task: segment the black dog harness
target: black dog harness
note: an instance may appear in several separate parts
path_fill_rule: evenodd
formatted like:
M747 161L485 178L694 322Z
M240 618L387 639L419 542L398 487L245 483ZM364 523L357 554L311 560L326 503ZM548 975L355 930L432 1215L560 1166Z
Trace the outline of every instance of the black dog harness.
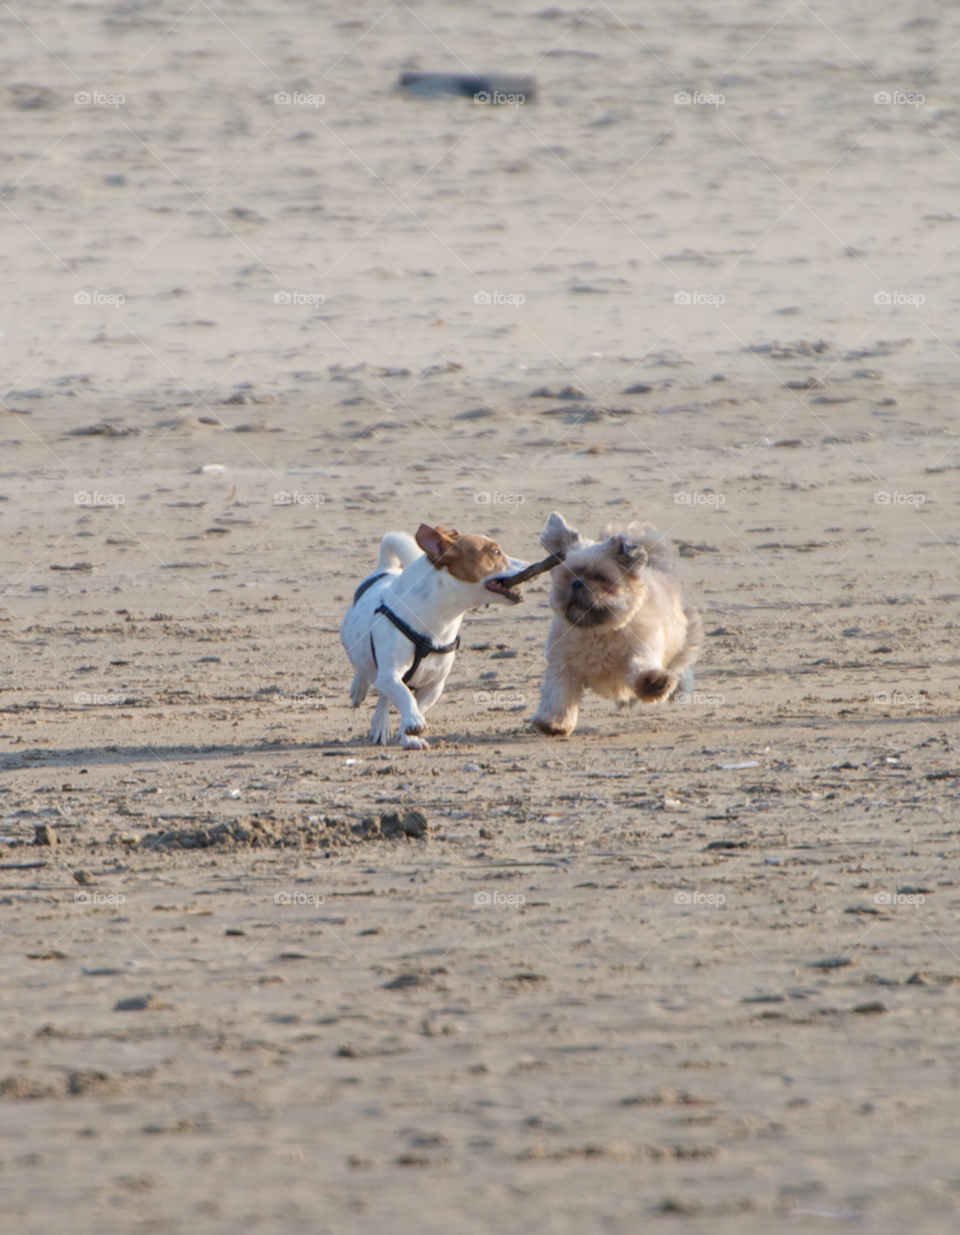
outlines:
M456 651L460 644L460 636L445 646L435 646L428 637L417 632L387 607L385 603L381 602L374 614L383 614L414 646L414 659L411 668L404 674L402 681L405 685L409 683L424 659L431 654L444 655ZM372 632L370 638L370 646L375 666L378 667Z

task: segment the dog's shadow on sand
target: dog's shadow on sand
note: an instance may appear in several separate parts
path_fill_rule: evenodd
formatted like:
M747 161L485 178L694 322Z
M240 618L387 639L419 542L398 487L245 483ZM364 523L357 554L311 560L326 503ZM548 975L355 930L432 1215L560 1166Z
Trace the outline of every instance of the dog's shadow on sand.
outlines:
M269 742L252 746L241 744L196 745L187 743L169 746L149 745L82 747L52 751L41 748L27 748L22 752L9 752L0 759L0 774L29 769L61 768L75 773L94 766L140 764L151 761L161 764L189 761L217 763L222 760L252 760L275 755L298 755L307 760L318 757L330 758L340 755L375 757L381 754L430 758L431 754L450 752L459 748L494 746L506 740L537 739L534 733L516 732L508 735L500 734L475 735L462 733L433 734L431 750L424 752L405 752L395 743L373 746L365 736L321 743Z

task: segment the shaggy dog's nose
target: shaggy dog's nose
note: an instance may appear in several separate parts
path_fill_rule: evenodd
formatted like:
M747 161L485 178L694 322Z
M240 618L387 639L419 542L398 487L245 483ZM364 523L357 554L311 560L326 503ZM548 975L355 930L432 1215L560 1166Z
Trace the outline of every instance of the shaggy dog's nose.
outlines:
M572 591L580 591L584 586L584 582L580 579L575 579L572 584Z

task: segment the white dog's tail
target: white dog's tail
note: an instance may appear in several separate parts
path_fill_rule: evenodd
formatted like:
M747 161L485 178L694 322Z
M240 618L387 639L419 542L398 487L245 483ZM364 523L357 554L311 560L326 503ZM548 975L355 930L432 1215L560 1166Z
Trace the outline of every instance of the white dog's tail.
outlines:
M422 551L412 536L403 532L392 532L383 537L380 547L377 565L377 571L391 570L398 568L405 568L422 555Z

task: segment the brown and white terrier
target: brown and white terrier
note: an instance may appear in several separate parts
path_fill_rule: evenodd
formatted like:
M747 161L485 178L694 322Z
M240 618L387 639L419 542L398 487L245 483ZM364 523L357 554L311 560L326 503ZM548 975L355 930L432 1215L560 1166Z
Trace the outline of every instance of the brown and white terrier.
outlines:
M376 573L361 582L341 625L341 641L356 671L351 689L353 707L360 706L372 684L380 694L369 733L373 744L387 744L390 732L389 713L391 702L400 713L400 746L405 749L427 749L425 711L439 699L453 664L465 612L489 603L515 605L524 599L511 577L528 566L525 562L507 557L495 540L479 535L461 535L455 530L421 524L415 538L403 532L389 533L381 542Z
M702 647L702 623L696 608L683 607L679 585L669 568L662 546L650 537L617 532L600 542L586 540L555 511L540 538L543 547L564 559L554 568L550 602L555 614L545 649L547 664L539 707L531 723L543 734L565 736L576 728L582 694L588 688L620 704L665 702L679 686L689 692L693 682L691 666Z

